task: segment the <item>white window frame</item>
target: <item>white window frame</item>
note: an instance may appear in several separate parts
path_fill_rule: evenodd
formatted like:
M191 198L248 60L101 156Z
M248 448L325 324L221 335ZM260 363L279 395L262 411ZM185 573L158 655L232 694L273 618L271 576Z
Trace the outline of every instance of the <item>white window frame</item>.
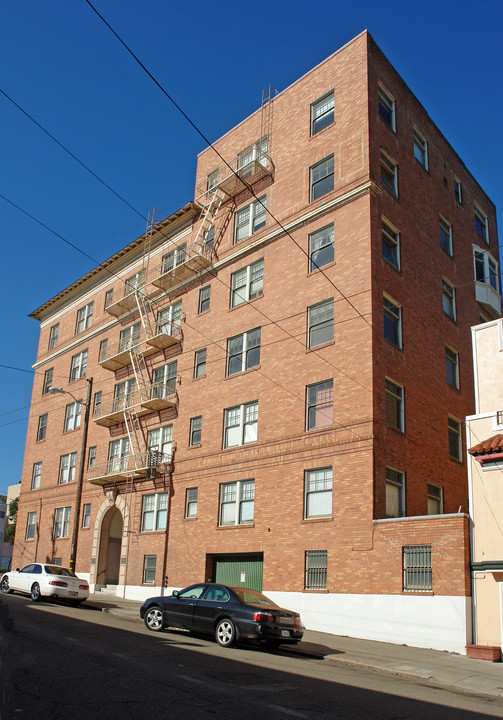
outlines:
M443 514L443 488L431 483L427 483L427 515L439 515ZM433 508L434 503L437 507Z
M200 378L205 376L206 374L207 348L202 348L194 352L194 378Z
M386 466L385 496L385 505L386 503L385 513L386 517L403 517L405 514L405 472ZM397 505L396 512L394 506Z
M474 207L475 226L477 235L483 239L486 244L489 244L488 217L476 203Z
M26 531L25 534L25 540L33 540L35 536L37 513L36 511L31 511L27 513Z
M218 168L210 172L207 176L207 192L211 191L217 188L219 181L219 170Z
M157 317L157 334L165 334L171 336L178 334L181 328L182 314L182 302L181 300L159 310Z
M48 393L50 389L48 388L52 386L53 374L54 369L53 367L48 369L44 372L44 377L42 393L43 395Z
M80 308L77 312L76 325L75 330L75 334L79 334L90 327L92 323L93 309L94 304L92 300L91 302L84 306Z
M36 441L39 442L45 440L47 432L48 418L48 414L46 413L39 416L37 430Z
M133 348L138 345L140 340L141 326L141 322L137 322L120 331L119 340L119 353L129 350Z
M383 308L384 338L394 345L396 347L402 349L402 307L388 295L384 294L383 297ZM387 326L386 317L392 324L395 337L396 335L396 340L389 336L386 331Z
M316 201L327 194L333 191L335 186L335 172L334 155L331 154L310 167L310 173L309 177L310 183L310 202ZM332 181L330 186L329 177ZM321 192L317 189L321 187Z
M304 518L307 519L328 517L332 517L333 483L333 472L332 467L324 467L304 471Z
M186 489L185 514L185 518L192 518L197 517L197 509L198 491L198 487L191 487Z
M86 375L88 354L88 350L87 349L73 356L72 355L71 364L70 376L69 381L71 382L85 377Z
M453 387L457 389L459 388L459 354L454 350L450 347L446 345L445 348L446 376L447 383ZM454 382L450 382L449 377L451 373ZM453 372L449 373L449 368L451 368Z
M147 438L147 443L149 452L158 452L164 456L171 456L173 444L173 426L170 424L149 430Z
M71 512L71 506L60 507L54 509L54 517L53 538L64 538L69 537L69 532Z
M112 473L127 469L129 464L130 443L128 437L120 438L110 441L108 455L108 472Z
M386 124L395 132L396 128L395 99L387 89L380 83L378 85L378 103L379 115Z
M60 325L59 322L50 327L48 346L48 350L55 349L58 344L59 330Z
M428 172L428 143L425 137L417 127L413 127L413 153L415 158L424 169Z
M169 501L168 492L159 493L144 495L142 499L141 532L158 532L165 531L167 526L167 514ZM151 527L146 526L151 524L147 523L147 514L149 520L152 519Z
M311 104L311 136L313 136L320 132L327 127L334 123L334 103L335 97L334 90L331 90L320 98L315 101ZM321 124L321 128L317 126Z
M144 285L146 276L146 271L142 269L125 279L124 293L124 297L130 295L139 289Z
M453 416L449 415L448 418L448 440L449 458L462 462L462 422ZM454 449L454 440L456 443L456 450L455 454L450 451Z
M381 184L393 197L398 198L398 164L385 152L381 149L380 156L380 164L381 172L380 174Z
M39 489L41 484L42 470L42 462L41 461L33 463L32 473L31 490L35 490Z
M72 431L80 427L81 423L82 405L82 400L80 400L66 405L64 427L64 432Z
M236 244L249 237L266 225L266 219L267 197L265 194L235 212L234 243Z
M442 297L443 311L445 315L455 322L456 320L456 295L455 288L446 278L442 278Z
M264 166L267 166L268 138L269 137L265 136L260 139L240 152L237 159L237 166L239 177L245 179L251 175L254 171L254 165L252 164L255 160Z
M313 232L309 234L309 274L325 266L334 262L334 223Z
M65 484L75 481L75 477L77 457L77 452L71 452L60 456L60 460L58 478L58 485Z
M258 433L258 400L250 402L224 409L224 422L223 445L224 449L238 447L257 441ZM237 442L228 438L232 435L237 435Z
M499 266L497 262L492 256L490 252L477 246L473 246L474 272L475 281L491 287L499 294ZM482 277L480 274L480 268L482 264L483 272Z
M227 483L221 483L220 487L219 506L219 526L227 526L248 525L254 523L255 480L250 478L248 479Z
M451 225L444 217L440 215L439 218L440 246L449 256L453 256L452 229Z
M196 447L201 445L202 431L202 415L201 415L190 418L190 424L189 447Z
M81 527L84 528L90 528L91 505L91 503L84 503L83 505L82 518L82 523Z
M334 340L334 298L329 298L307 308L307 335L306 344L308 349L321 346ZM324 331L331 328L331 336L323 339L319 342L313 342L313 335L321 329ZM316 316L321 309L322 313L317 317Z
M400 432L405 432L405 412L404 401L405 387L389 378L385 378L385 420L387 427L391 428ZM396 423L388 422L388 414L387 409L389 406L388 398L393 404L393 409L396 410ZM395 411L393 415L395 418Z
M90 446L88 450L88 468L93 467L96 463L97 446Z
M185 242L178 245L176 245L165 254L162 256L162 274L172 271L175 268L185 263L187 259L187 243Z
M169 397L176 392L177 374L177 359L164 365L154 368L152 372L152 382L151 397L160 399Z
M323 381L311 384L306 386L306 431L311 431L330 426L333 424L333 379L328 379ZM320 424L316 424L316 419L319 413L325 417L326 422ZM312 416L313 410L315 419L312 423Z
M385 260L398 270L400 270L400 233L388 220L383 217L381 220L382 224L382 254Z
M230 307L233 308L238 306L255 298L262 296L263 292L264 262L263 258L255 262L236 271L231 274L231 296Z
M257 327L227 339L227 353L226 374L228 377L236 374L242 373L249 369L260 365L261 335L261 328ZM235 358L241 367L231 372L231 363ZM231 350L232 345L237 343L241 340L241 348L239 351ZM258 341L254 344L252 344L258 335ZM255 357L256 361L252 360L250 362L250 357Z

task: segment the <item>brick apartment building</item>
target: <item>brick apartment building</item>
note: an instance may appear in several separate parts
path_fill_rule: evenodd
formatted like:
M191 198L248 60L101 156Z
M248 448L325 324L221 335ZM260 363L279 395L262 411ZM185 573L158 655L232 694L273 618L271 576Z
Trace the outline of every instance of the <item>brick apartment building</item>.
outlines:
M146 233L32 313L41 326L21 492L14 566L45 559L69 564L76 531L76 570L96 588L114 584L117 594L142 598L208 578L257 587L281 604L299 610L307 627L343 634L455 650L463 649L471 634L467 483L462 423L474 411L470 326L500 316L496 209L423 108L365 31L199 154L194 201L167 217L154 213ZM85 404L92 380L88 436L84 438ZM84 462L82 498L79 493L80 462ZM48 392L50 386L64 389L66 394Z

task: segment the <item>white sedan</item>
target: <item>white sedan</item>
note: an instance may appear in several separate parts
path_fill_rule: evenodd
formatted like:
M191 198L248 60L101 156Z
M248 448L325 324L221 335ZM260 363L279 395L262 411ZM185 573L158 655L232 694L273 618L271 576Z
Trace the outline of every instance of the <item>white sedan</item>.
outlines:
M0 588L3 593L8 593L16 591L30 595L33 601L37 602L44 598L58 598L68 600L73 604L78 605L89 596L89 586L87 582L77 577L72 570L56 565L41 563L30 563L21 569L17 569L4 574L0 581Z

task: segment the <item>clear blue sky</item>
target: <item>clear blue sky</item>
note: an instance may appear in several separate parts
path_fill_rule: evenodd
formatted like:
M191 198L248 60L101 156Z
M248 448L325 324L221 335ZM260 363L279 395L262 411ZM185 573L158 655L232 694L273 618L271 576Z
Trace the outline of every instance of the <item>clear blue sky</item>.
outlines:
M260 106L262 90L270 86L282 90L366 27L499 209L502 205L503 111L502 0L436 0L415 4L396 0L379 3L362 0L358 3L279 0L267 3L209 2L174 3L162 0L95 0L94 5L210 140L216 139ZM155 206L170 214L193 198L196 156L205 143L155 86L83 0L2 0L0 7L0 88L144 215ZM145 222L73 161L14 106L0 94L0 193L101 262L145 231ZM0 363L30 371L36 355L39 325L26 315L90 269L94 264L0 198L0 226L4 263L0 289L4 331ZM0 493L20 480L33 375L0 367Z

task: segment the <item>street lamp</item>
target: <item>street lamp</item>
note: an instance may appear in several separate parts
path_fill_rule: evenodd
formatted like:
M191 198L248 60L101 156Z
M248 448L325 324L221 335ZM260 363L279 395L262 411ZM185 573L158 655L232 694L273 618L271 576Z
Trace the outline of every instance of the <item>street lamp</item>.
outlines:
M69 565L71 570L75 572L75 567L77 548L81 501L82 497L83 478L84 472L86 451L90 409L93 378L86 378L88 384L86 400L83 404L85 406L85 410L79 469L77 480L76 505L72 534L70 561ZM72 393L61 388L50 386L47 391L52 394L68 394L77 402L79 402Z

